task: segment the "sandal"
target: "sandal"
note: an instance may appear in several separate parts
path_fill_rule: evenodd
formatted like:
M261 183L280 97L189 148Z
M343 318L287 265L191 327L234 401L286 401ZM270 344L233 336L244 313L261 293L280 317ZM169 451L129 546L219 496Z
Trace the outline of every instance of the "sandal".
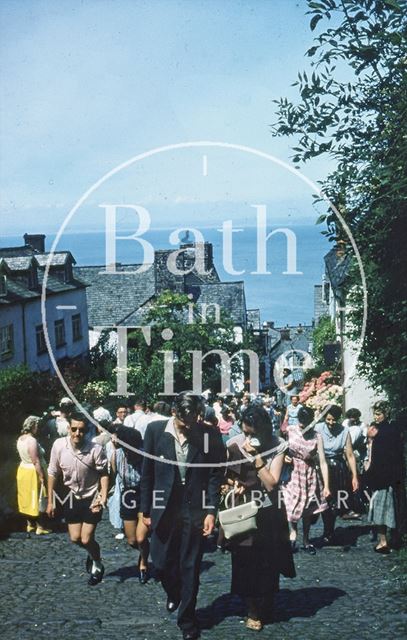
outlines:
M245 619L245 624L246 628L256 631L260 631L263 629L263 625L261 621L259 620L248 617L248 618Z

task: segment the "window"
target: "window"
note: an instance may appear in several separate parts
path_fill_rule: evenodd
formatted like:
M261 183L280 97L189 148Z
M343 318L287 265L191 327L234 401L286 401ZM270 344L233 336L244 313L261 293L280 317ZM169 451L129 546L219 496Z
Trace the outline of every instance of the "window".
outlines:
M6 296L7 294L7 279L6 275L0 275L0 296Z
M65 345L66 344L65 335L65 327L64 320L58 320L54 322L55 330L55 337L56 347L60 347Z
M37 273L35 268L31 268L28 273L28 285L29 289L36 289L38 285L38 282Z
M14 351L13 330L13 325L11 324L0 328L0 355L1 359L6 359L12 356Z
M81 318L80 314L76 314L72 316L72 331L73 341L76 341L81 340L82 336Z
M44 333L43 325L39 325L37 326L36 327L36 337L37 355L44 354L47 350Z

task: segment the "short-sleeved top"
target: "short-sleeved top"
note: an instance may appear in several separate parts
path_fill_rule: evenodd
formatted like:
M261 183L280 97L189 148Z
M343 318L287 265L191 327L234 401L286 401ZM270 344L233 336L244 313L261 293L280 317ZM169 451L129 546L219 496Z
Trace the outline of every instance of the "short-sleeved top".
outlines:
M117 472L120 478L122 484L125 489L131 488L135 488L139 486L141 477L141 464L137 467L131 464L128 460L123 449L120 448L116 450L116 458Z
M45 457L45 453L43 448L39 444L37 440L31 434L24 437L19 437L17 441L17 448L20 458L22 465L32 465L33 462L28 450L30 444L34 444L37 448L37 454L39 458L41 466L46 468Z
M55 477L62 473L64 485L70 489L75 497L83 499L93 496L98 489L100 477L108 474L108 466L106 456L102 447L98 444L85 441L80 449L74 449L69 436L57 439L54 443L51 452L50 461L48 469L48 475Z
M324 450L326 458L333 458L342 455L345 447L347 438L349 434L349 429L338 424L331 430L324 421L323 423L318 423L315 427L315 431L321 435L323 442Z
M287 408L288 421L288 425L294 425L298 424L298 413L300 408L302 408L302 406L299 402L296 407L290 403Z

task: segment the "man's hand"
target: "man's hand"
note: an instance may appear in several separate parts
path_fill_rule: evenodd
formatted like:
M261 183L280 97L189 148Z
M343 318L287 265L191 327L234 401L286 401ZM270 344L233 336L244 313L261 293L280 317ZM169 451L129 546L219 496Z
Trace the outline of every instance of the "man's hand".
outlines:
M54 518L55 514L55 510L54 506L51 501L51 503L48 503L47 507L46 512L49 518Z
M145 517L143 516L142 520L144 525L149 528L151 527L151 517Z
M203 536L207 537L208 536L213 532L215 525L215 516L210 514L205 517L203 525Z
M359 487L359 482L357 477L353 477L355 478L352 478L352 486L353 492L354 492L358 491Z

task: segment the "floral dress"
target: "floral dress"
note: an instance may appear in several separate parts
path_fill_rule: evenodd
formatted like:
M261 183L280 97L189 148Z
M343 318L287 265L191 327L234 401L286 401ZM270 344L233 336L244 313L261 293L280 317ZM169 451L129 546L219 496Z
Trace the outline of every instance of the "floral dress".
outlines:
M297 522L305 515L312 515L320 513L327 509L328 505L322 494L323 485L316 465L318 442L318 436L312 432L312 437L305 438L299 425L289 425L288 430L288 443L290 454L293 460L293 466L290 481L282 487L287 513L288 522Z

